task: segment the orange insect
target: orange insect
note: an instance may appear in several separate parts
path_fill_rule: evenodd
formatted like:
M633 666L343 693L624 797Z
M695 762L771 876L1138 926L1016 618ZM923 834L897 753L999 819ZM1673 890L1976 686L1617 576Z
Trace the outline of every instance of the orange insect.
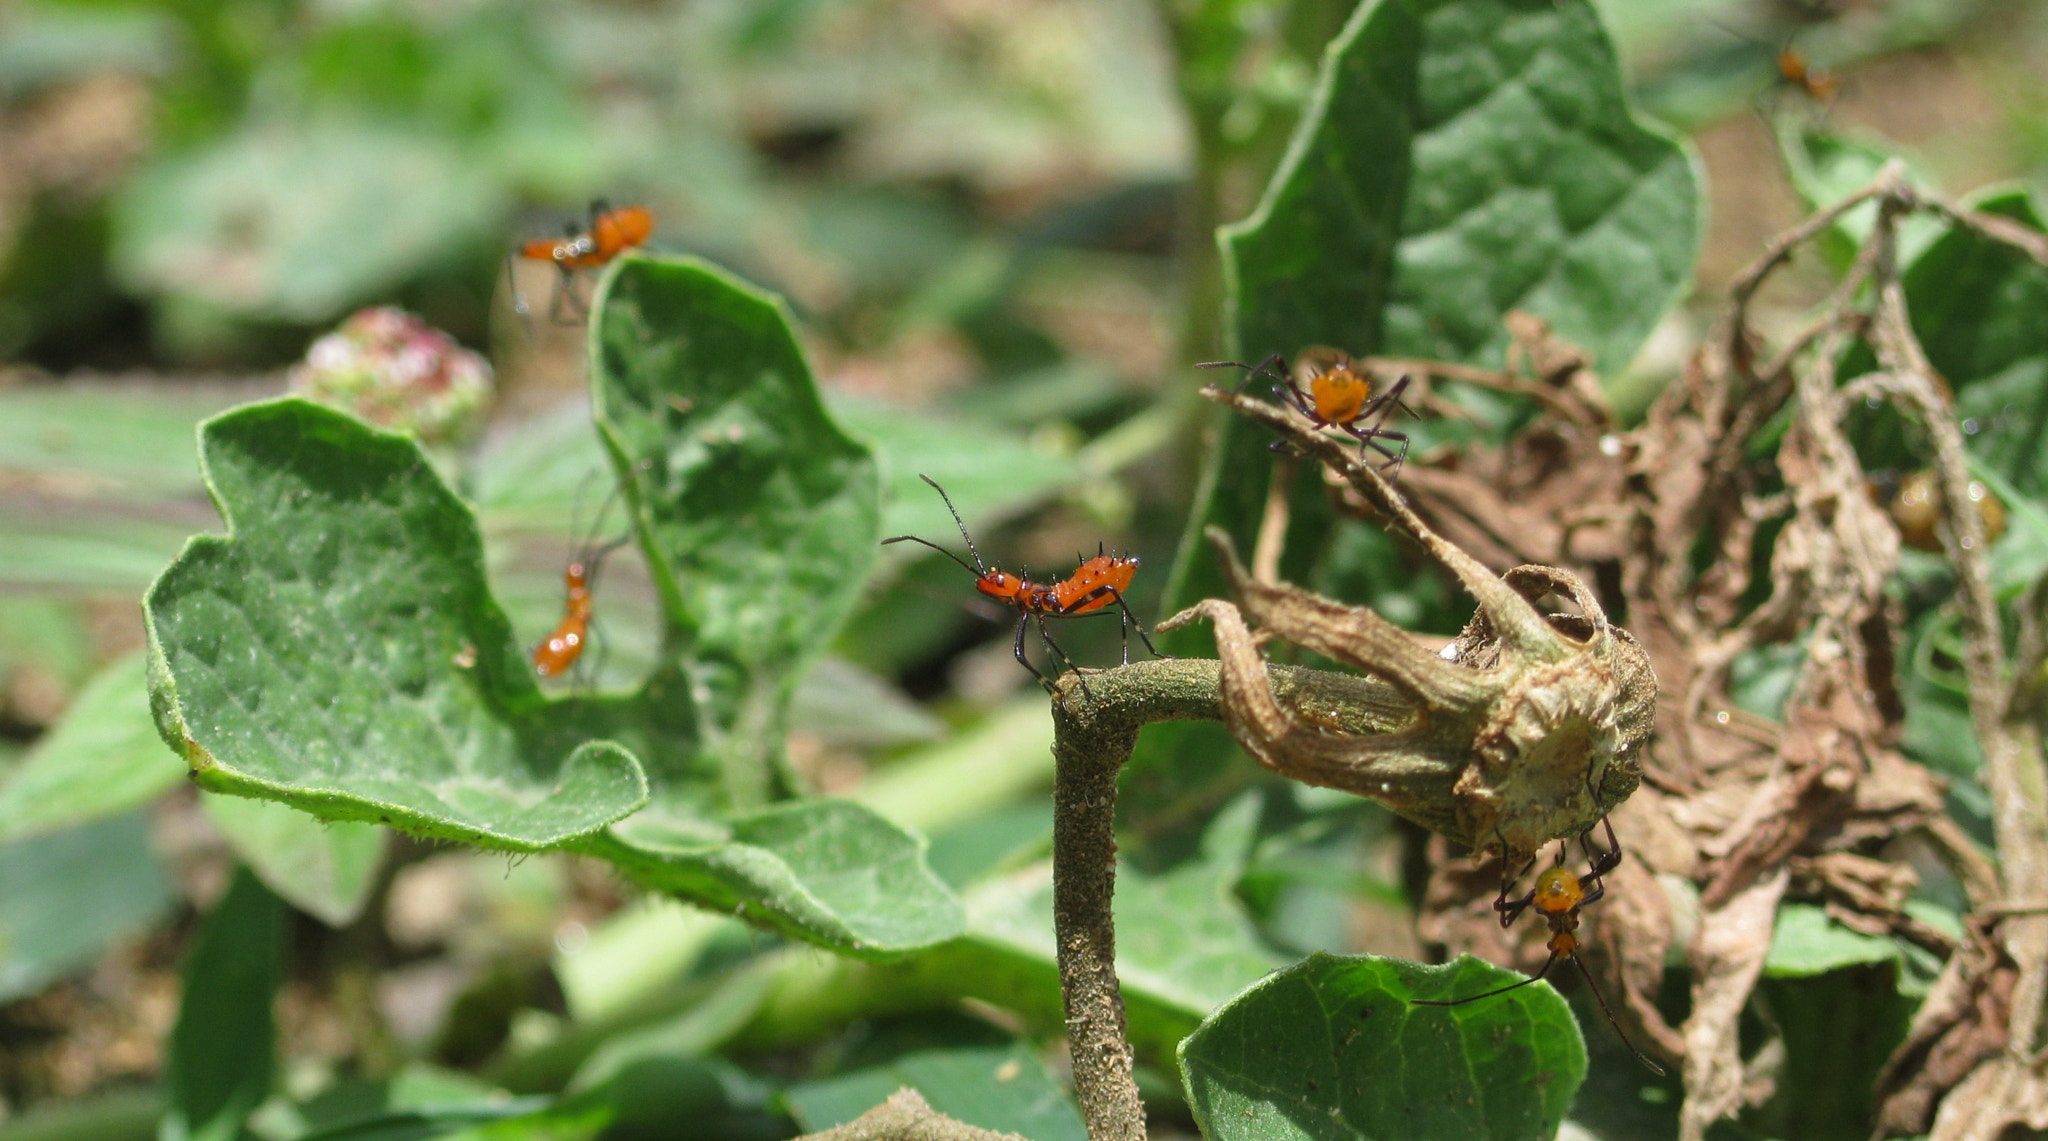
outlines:
M1838 79L1831 71L1814 67L1802 51L1787 43L1777 54L1776 65L1781 79L1789 85L1797 88L1817 102L1824 103L1831 101L1838 89Z
M587 308L575 291L573 275L579 270L600 268L624 252L647 243L655 225L651 211L640 205L612 208L604 199L592 201L588 229L578 232L573 223L566 227L565 236L559 239L540 238L527 241L516 251L519 258L552 263L561 273L549 312L552 320L564 324L563 309L573 306L578 317L587 316ZM529 310L514 288L514 310L523 316Z
M1246 385L1261 375L1277 381L1272 393L1296 409L1317 428L1337 428L1360 441L1361 455L1368 446L1388 459L1381 467L1391 469L1390 478L1396 478L1408 451L1409 436L1382 426L1396 408L1407 408L1400 399L1411 379L1404 375L1384 392L1375 393L1373 378L1342 351L1324 346L1310 346L1297 355L1291 375L1281 376L1272 366L1286 362L1282 354L1274 353L1254 367L1235 361L1201 362L1197 368L1235 367L1247 370ZM1398 453L1382 441L1398 442Z
M1533 889L1519 900L1508 899L1515 878L1504 877L1500 895L1493 904L1505 929L1525 910L1533 906L1552 932L1547 944L1550 956L1533 976L1494 990L1454 1000L1409 999L1412 1005L1453 1007L1506 993L1540 980L1559 959L1569 959L1577 965L1595 999L1618 1037L1637 1061L1661 1078L1667 1071L1639 1051L1623 1031L1578 953L1582 943L1577 933L1580 911L1604 897L1603 876L1618 867L1624 855L1610 822L1603 815L1609 849L1596 852L1589 839L1590 830L1579 838L1591 865L1584 880L1563 865L1568 851L1564 842L1559 845L1556 865L1539 875Z
M1123 663L1129 665L1128 637L1134 627L1149 652L1161 657L1141 624L1137 623L1124 598L1139 564L1138 557L1103 552L1085 561L1066 580L1047 584L1032 583L1027 577L989 568L983 563L964 523L944 489L926 474L919 477L937 491L954 517L974 563L970 565L952 552L918 536L904 535L883 540L883 546L910 540L945 554L976 576L976 587L982 596L1020 612L1013 648L1014 656L1049 693L1058 693L1055 683L1030 662L1025 651L1026 630L1035 620L1039 636L1057 665L1064 662L1067 668L1074 668L1071 658L1051 639L1043 621L1048 618L1067 618L1107 612L1112 603L1121 611L1123 626Z
M542 678L556 677L576 666L588 645L594 621L594 593L597 577L605 557L629 541L630 533L600 546L591 541L584 542L564 570L565 598L563 616L554 630L530 652L530 659L538 676ZM597 525L601 525L611 499L607 498L605 506L600 508Z

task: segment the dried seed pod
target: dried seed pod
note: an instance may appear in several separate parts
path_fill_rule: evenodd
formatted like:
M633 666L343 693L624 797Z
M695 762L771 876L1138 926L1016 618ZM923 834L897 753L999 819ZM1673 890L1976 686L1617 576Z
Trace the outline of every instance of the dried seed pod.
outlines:
M1428 528L1377 472L1270 405L1213 388L1206 395L1265 422L1350 481L1363 497L1453 573L1480 604L1459 638L1435 654L1370 608L1349 606L1285 584L1260 584L1241 567L1226 535L1212 529L1236 602L1208 599L1159 625L1163 631L1202 617L1214 624L1221 659L1224 718L1241 745L1265 766L1294 779L1364 795L1456 842L1526 860L1550 840L1581 835L1636 788L1641 778L1641 751L1652 730L1657 683L1647 655L1627 632L1609 624L1594 594L1572 573L1556 568L1524 565L1498 577ZM1276 698L1257 644L1275 636L1368 673L1388 684L1390 701L1403 710L1381 734L1345 734L1313 709L1291 708ZM1544 615L1533 603L1551 594L1570 600L1579 613Z

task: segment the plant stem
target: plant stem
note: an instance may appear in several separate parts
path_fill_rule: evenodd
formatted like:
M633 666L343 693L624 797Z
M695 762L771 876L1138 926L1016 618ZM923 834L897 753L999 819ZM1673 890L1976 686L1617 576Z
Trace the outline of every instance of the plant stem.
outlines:
M1116 869L1115 810L1118 772L1132 753L1143 725L1171 720L1221 720L1220 663L1209 659L1166 659L1087 674L1085 692L1076 674L1061 679L1061 697L1053 702L1055 737L1054 905L1057 954L1075 1086L1091 1141L1145 1141L1145 1115L1133 1074L1125 1011L1116 973L1113 904ZM1298 708L1315 708L1333 729L1369 732L1385 728L1372 722L1377 707L1360 699L1374 686L1370 679L1292 667L1267 666L1274 692Z

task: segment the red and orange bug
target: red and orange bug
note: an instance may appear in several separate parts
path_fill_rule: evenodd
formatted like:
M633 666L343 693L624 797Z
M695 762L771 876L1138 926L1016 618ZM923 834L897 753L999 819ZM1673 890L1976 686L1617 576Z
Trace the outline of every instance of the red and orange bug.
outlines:
M613 208L602 198L591 202L588 228L580 232L570 223L561 239L536 238L523 243L515 253L522 259L552 263L561 273L550 309L551 320L564 324L563 309L574 308L580 318L588 313L573 284L575 271L600 268L624 252L645 244L652 235L654 220L650 210L637 205ZM529 310L514 286L514 310L524 317Z
M1138 557L1099 551L1098 555L1083 562L1067 579L1047 584L1032 583L1026 575L1016 575L984 565L959 513L942 487L927 475L919 477L937 491L954 518L973 560L972 565L948 550L918 536L904 535L883 540L883 546L910 540L945 554L976 576L976 588L982 596L1017 611L1020 615L1013 646L1014 657L1051 693L1058 693L1055 683L1030 662L1025 651L1026 630L1035 622L1040 638L1057 665L1075 668L1070 657L1051 639L1043 621L1048 618L1072 618L1107 612L1112 604L1120 610L1123 624L1123 663L1129 665L1128 637L1133 628L1155 658L1160 656L1123 598L1139 566Z
M1262 375L1278 382L1272 390L1275 396L1296 409L1317 428L1336 428L1360 441L1361 455L1368 446L1387 458L1382 467L1391 469L1390 478L1396 478L1410 446L1407 434L1383 427L1395 408L1407 408L1400 399L1411 379L1404 374L1383 392L1375 392L1373 378L1344 352L1325 346L1311 346L1297 354L1291 373L1284 376L1274 370L1274 365L1286 363L1282 354L1274 353L1255 366L1234 361L1200 362L1198 368L1238 367L1249 374L1240 389ZM1382 441L1398 442L1398 453Z
M1777 52L1776 64L1781 80L1790 86L1797 88L1817 103L1825 104L1832 100L1838 89L1838 78L1830 71L1814 66L1802 51L1788 43Z
M1550 928L1549 955L1542 967L1532 976L1500 988L1453 1000L1409 999L1411 1005L1451 1007L1501 995L1539 981L1559 959L1568 959L1577 965L1587 985L1619 1039L1637 1061L1661 1078L1667 1071L1638 1050L1628 1038L1578 953L1582 943L1577 933L1580 911L1604 897L1603 877L1621 864L1623 853L1610 821L1603 815L1609 848L1596 851L1590 840L1590 829L1579 838L1590 864L1588 875L1582 878L1564 866L1568 848L1560 841L1556 864L1539 875L1531 891L1519 899L1509 899L1515 877L1508 876L1506 866L1501 892L1493 905L1505 929L1524 911L1533 906Z
M537 675L542 678L556 677L577 665L590 641L591 629L595 622L594 598L597 576L606 557L630 540L630 533L602 545L595 544L595 533L616 493L616 488L600 510L590 538L580 544L564 570L565 598L562 618L548 637L534 647L529 656Z

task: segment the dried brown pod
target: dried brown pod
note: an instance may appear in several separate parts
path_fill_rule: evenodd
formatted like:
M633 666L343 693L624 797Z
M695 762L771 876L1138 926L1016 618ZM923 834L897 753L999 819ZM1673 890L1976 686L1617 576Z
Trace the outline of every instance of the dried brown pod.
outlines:
M1641 750L1650 736L1657 686L1648 657L1627 632L1609 623L1594 593L1570 571L1530 564L1497 576L1428 528L1373 468L1266 402L1211 388L1204 394L1268 424L1303 452L1339 472L1396 527L1416 540L1479 600L1478 610L1459 637L1435 653L1368 607L1346 605L1287 584L1259 583L1241 567L1226 535L1211 530L1236 601L1209 599L1161 623L1162 631L1205 617L1216 627L1225 720L1242 746L1263 765L1292 779L1363 795L1458 843L1525 861L1551 840L1582 835L1641 783ZM1341 733L1311 709L1291 708L1276 698L1258 646L1274 636L1370 674L1386 686L1387 732ZM1568 601L1578 613L1545 614L1534 605L1549 595Z

